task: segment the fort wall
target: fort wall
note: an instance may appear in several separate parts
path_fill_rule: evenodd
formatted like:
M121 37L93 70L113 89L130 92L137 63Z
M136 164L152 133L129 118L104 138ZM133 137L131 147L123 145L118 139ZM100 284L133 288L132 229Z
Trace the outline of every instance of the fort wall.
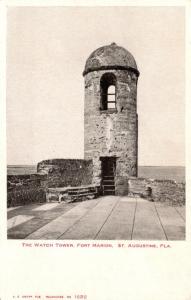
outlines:
M42 182L46 179L46 175L35 174L31 174L29 175L8 175L7 178L7 206L9 207L13 207L15 206L28 204L45 202L46 200L45 190L43 186L42 187Z
M80 186L92 184L93 180L93 164L91 160L73 160L58 159L54 160L49 160L43 161L38 164L38 174L22 175L8 175L7 180L8 185L7 202L8 207L41 202L46 202L46 195L47 188L56 187ZM122 176L117 178L117 188L120 189L121 194L131 197L143 197L158 202L164 202L171 205L181 205L185 204L185 183L178 183L172 180L166 180L150 179L135 177L126 177ZM151 188L151 195L148 197L148 188Z
M155 201L165 202L170 204L173 205L181 205L185 204L185 183L177 183L176 181L170 180L144 179L146 178L133 177L135 178L129 178L128 183L128 195L131 196L137 196L141 195L144 197L148 197L148 188L152 189L151 190L151 195L150 197Z
M45 174L46 176L42 183L44 187L64 187L71 186L75 187L76 186L87 185L92 183L92 173L93 175L92 161L90 160L74 159L52 159L50 160L46 160L39 162L37 166L37 170L39 174Z

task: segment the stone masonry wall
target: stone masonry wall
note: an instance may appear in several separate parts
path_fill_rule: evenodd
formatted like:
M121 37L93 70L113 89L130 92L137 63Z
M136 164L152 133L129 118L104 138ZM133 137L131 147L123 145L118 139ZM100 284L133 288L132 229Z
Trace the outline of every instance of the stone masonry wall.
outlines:
M116 156L116 185L121 182L122 177L135 176L137 175L137 112L136 114L137 106L136 102L137 92L137 75L131 71L123 70L110 70L108 71L96 71L88 73L85 77L85 98L84 135L85 139L84 144L84 154L86 159L93 159L93 182L100 185L101 175L101 164L100 157L107 157ZM116 77L116 111L100 111L100 79L104 73L113 73ZM121 189L116 187L117 194Z
M44 202L46 201L45 191L41 184L45 179L46 175L35 174L32 174L28 175L8 175L7 178L7 206L10 207L27 204L33 203Z
M91 184L92 182L93 165L91 160L67 160L64 159L60 160L53 160L43 161L38 164L38 174L22 175L7 175L7 207L22 205L37 202L46 202L45 192L47 187L53 187L76 186ZM151 198L155 201L165 202L172 205L181 205L185 204L185 183L178 183L172 180L163 180L151 179L132 177L118 176L116 180L116 194L132 196L140 196L147 197L147 192L146 191L149 186L152 190Z
M54 159L50 160L45 160L38 163L37 168L37 172L40 174L46 174L46 178L42 183L43 186L48 187L61 187L74 186L87 185L92 183L92 161L90 160L74 159Z
M180 205L185 204L185 184L183 183L177 183L176 181L170 180L162 180L139 178L130 178L128 181L128 194L131 195L142 194L143 196L146 195L146 190L149 186L152 190L152 194L151 197L152 197L154 201L166 202L172 204Z

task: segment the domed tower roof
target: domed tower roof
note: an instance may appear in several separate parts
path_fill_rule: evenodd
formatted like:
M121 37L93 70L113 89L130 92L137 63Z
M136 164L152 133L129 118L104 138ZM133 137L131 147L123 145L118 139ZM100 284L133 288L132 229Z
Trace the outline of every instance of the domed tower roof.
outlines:
M107 45L99 48L93 52L92 53L89 57L86 62L85 67L83 74L83 76L90 72L95 71L101 70L120 69L128 70L130 69L134 71L139 76L139 72L137 68L136 62L134 58L131 53L124 48L119 46L114 43L110 44L112 45Z

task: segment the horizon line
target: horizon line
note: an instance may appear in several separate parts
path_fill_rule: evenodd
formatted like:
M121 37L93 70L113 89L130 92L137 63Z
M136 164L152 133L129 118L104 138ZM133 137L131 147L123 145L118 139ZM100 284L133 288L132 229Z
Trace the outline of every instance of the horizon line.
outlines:
M136 167L185 167L185 165L139 165ZM7 164L7 168L9 166L37 166L38 163L35 163L31 164Z

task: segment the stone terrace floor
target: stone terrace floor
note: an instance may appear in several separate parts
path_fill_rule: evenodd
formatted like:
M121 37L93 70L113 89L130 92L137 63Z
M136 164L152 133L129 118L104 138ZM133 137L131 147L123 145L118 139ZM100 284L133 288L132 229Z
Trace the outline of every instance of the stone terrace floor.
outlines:
M144 199L138 198L111 196L106 196L96 199L73 203L56 203L34 204L8 209L8 239L39 239L44 240L49 239L53 240L58 239L63 240L67 239L74 240L166 240L185 240L185 207L172 207L162 203L150 202Z

